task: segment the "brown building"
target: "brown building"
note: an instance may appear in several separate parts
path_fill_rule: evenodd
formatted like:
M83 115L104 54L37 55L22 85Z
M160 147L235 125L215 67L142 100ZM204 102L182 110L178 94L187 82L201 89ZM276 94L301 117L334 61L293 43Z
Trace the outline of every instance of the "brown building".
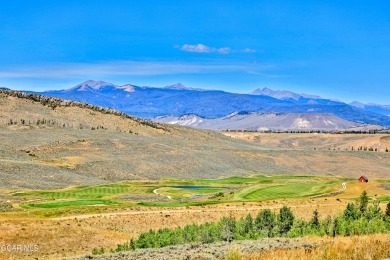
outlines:
M368 178L365 176L361 176L358 180L358 182L368 182Z

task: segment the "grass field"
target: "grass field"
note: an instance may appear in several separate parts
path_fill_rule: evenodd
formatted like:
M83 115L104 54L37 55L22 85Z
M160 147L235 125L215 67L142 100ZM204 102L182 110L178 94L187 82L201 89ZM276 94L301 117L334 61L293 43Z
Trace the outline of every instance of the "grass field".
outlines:
M194 180L162 179L155 181L131 181L114 183L106 185L83 186L57 190L25 191L12 193L12 195L24 199L20 206L25 209L39 209L43 210L68 207L82 207L87 205L125 207L140 206L192 206L235 202L260 201L279 199L308 197L335 191L341 188L341 182L353 181L345 178L309 176L275 175L277 176L253 175L245 177L230 177L215 179ZM124 199L127 195L131 199ZM160 201L162 197L166 201ZM146 201L145 197L151 198Z
M67 189L52 191L40 191L24 192L20 192L13 194L16 196L33 196L46 197L54 199L65 199L69 198L90 199L96 199L104 197L111 196L119 194L134 193L141 193L152 192L146 187L137 187L135 182L135 185L128 185L124 183L115 183L108 185L88 186L76 187Z
M28 241L37 241L44 246L36 256L48 255L53 259L62 259L67 256L77 256L90 253L93 248L102 246L106 249L114 247L118 244L151 229L172 228L189 224L217 221L222 217L233 216L237 218L244 217L249 213L256 215L261 209L268 208L275 211L287 204L297 217L309 220L316 209L320 212L320 218L324 219L327 215L333 216L343 211L349 202L355 202L362 192L366 190L371 201L382 201L390 197L390 190L385 189L388 180L372 180L368 183L359 183L355 180L338 177L301 176L283 175L272 176L262 175L253 175L245 177L231 177L215 179L190 180L162 179L155 181L130 181L113 183L108 185L99 185L72 187L65 189L32 191L6 192L14 207L21 211L1 213L0 238L7 243L31 243ZM315 198L310 196L340 189L342 181L347 183L347 189L338 195ZM32 259L27 253L19 259ZM204 195L194 199L190 197L195 194ZM381 203L381 209L385 210L386 204ZM165 196L173 196L170 200ZM156 189L161 195L155 194ZM158 200L165 197L165 201Z
M371 182L363 185L356 183L356 180L338 177L300 176L288 175L251 175L253 176L240 177L236 176L223 178L195 180L163 179L156 181L130 181L114 183L106 185L82 186L56 190L26 191L21 191L10 194L21 199L17 207L27 210L33 210L35 214L46 216L59 216L73 210L77 210L85 213L94 212L100 208L105 210L143 206L154 207L200 206L229 203L265 201L296 198L308 198L337 191L341 188L341 183L347 183L348 189L342 193L342 197L349 200L355 199L364 189L372 193L372 201L386 202L390 200L390 190L385 190L387 181Z

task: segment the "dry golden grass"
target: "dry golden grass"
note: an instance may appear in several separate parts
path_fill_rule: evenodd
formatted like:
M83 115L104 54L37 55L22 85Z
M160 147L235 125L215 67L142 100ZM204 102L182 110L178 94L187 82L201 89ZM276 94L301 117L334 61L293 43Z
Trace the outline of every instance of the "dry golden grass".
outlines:
M18 121L22 119L34 121L45 118L46 120L53 119L61 126L64 124L71 125L76 128L81 124L89 128L98 126L99 125L110 130L124 131L127 132L130 130L145 135L149 135L153 133L163 133L164 131L160 129L156 129L145 126L138 123L133 120L129 119L124 120L122 117L98 112L88 109L76 107L58 107L54 110L49 107L43 106L39 103L26 99L22 99L10 96L4 97L0 97L0 103L1 107L0 116L0 124L4 124L10 120ZM13 129L28 128L27 126L17 125Z
M39 256L44 256L55 259L62 257L67 257L87 254L91 252L93 248L102 246L107 250L134 237L150 229L158 229L164 227L171 228L188 224L218 221L222 217L231 215L237 218L244 217L249 213L255 216L260 210L268 208L276 212L284 205L290 206L295 216L307 220L311 218L314 210L318 209L321 218L328 216L333 216L342 212L351 200L359 197L364 189L375 199L375 194L389 194L389 192L380 187L378 183L373 182L367 183L356 183L348 183L346 191L334 197L282 199L257 202L236 203L180 208L149 208L145 207L122 209L120 211L109 209L103 213L80 215L68 216L49 219L33 218L28 216L28 212L19 212L2 214L0 228L0 244L40 243L40 251L35 254ZM29 258L32 254L18 254L18 258ZM381 206L383 210L386 205L382 202Z
M240 150L236 151L237 155L258 160L266 165L272 162L278 167L282 169L300 169L301 173L313 174L318 173L322 175L339 176L357 178L365 174L369 179L376 178L388 178L387 171L390 167L389 160L390 153L385 152L386 148L390 149L390 134L321 134L305 133L301 134L281 133L229 132L221 132L226 135L238 139L244 140L257 145L264 149L270 149L270 151L260 153L249 150L244 151ZM366 147L378 151L356 151L360 147ZM294 170L289 173L294 174Z
M284 205L290 206L295 216L307 220L311 218L313 210L318 209L320 214L320 218L324 218L329 215L333 216L342 212L351 200L359 197L363 190L367 190L372 198L377 193L389 192L380 188L378 183L356 183L348 184L345 192L334 197L282 199L257 202L236 203L180 208L150 208L144 207L123 209L119 210L109 209L103 213L80 215L68 216L49 219L44 219L28 216L28 212L18 212L2 214L0 224L0 244L33 244L37 243L41 246L37 253L16 253L14 259L27 259L44 256L47 260L89 254L93 248L102 246L107 250L114 247L118 244L127 241L132 237L137 237L141 232L164 227L171 228L188 224L218 221L222 217L231 215L237 218L244 217L249 213L255 216L260 210L268 208L276 212ZM6 256L6 258L12 257L12 254L2 253L1 257ZM320 241L320 237L311 239ZM380 205L384 209L385 203Z
M300 218L309 219L315 209L319 209L321 219L329 215L339 214L345 208L347 201L338 201L334 198L319 198L317 199L295 199L259 202L213 205L202 207L174 208L133 208L118 212L64 217L52 219L29 218L21 213L2 215L0 223L0 244L12 244L37 243L41 246L36 254L26 254L18 253L16 259L27 259L44 256L48 259L58 259L62 257L68 257L89 254L93 248L102 246L107 250L114 247L118 244L127 241L132 237L137 237L141 232L164 227L171 228L193 223L201 223L218 221L223 216L233 216L237 218L243 217L250 213L254 216L262 209L267 208L277 211L284 205L289 205L296 216ZM2 256L10 256L3 252Z
M283 133L267 133L245 132L222 132L226 135L235 138L257 143L267 147L292 148L308 148L327 149L329 148L339 150L350 150L353 146L355 150L360 146L370 148L377 148L379 151L384 152L387 146L390 150L390 136L387 134L328 134L306 133L299 134Z
M376 197L381 196L390 196L390 190L386 190L382 187L380 186L381 184L377 182L373 181L372 182L364 183L358 183L360 182L352 183L348 183L347 185L347 189L341 194L336 197L343 198L357 198L361 195L363 191L366 191L368 196L375 199Z
M266 259L284 259L321 260L335 260L354 259L359 260L368 259L372 260L387 259L390 257L390 234L376 234L378 235L345 237L339 237L334 239L330 238L318 238L308 239L309 243L314 241L320 243L320 246L315 248L307 247L292 249L281 249L271 250L259 253L252 252L241 259L251 260Z
M35 258L56 259L60 259L67 256L72 256L89 253L97 245L103 245L109 247L114 247L118 242L126 239L126 236L118 232L102 227L90 225L77 220L73 220L58 222L48 220L15 219L2 221L0 225L1 232L0 235L0 245L39 245L39 250L36 252L0 252L0 259L31 259Z

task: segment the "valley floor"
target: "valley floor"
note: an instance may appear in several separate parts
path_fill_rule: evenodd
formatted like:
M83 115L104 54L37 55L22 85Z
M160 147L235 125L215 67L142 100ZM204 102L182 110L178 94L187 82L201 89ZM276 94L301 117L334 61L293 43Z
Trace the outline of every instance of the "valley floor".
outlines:
M289 206L297 217L308 219L317 208L321 218L343 212L348 202L354 202L365 189L372 202L378 201L383 210L390 197L389 179L390 153L381 150L389 141L389 135L326 135L258 134L246 135L237 133L234 139L217 133L196 130L197 135L194 140L191 129L179 128L161 136L153 133L139 131L139 135L112 130L66 129L21 129L0 128L0 144L1 209L6 212L0 213L0 245L39 245L39 251L21 252L0 251L0 259L56 259L80 257L90 254L94 248L103 247L108 250L150 229L183 226L187 224L217 221L223 216L243 217L249 213L256 214L262 209L269 208L276 211L285 205ZM313 198L311 196L340 190L342 182L347 182L347 188L338 195ZM174 185L207 186L196 192L170 187ZM201 202L203 198L191 200L192 195L205 195L212 203ZM361 174L369 177L369 183L356 183ZM129 185L130 181L143 182L142 187ZM377 151L368 151L378 146L382 147ZM237 189L235 182L244 184ZM366 146L368 150L355 150ZM152 193L157 187L159 195ZM15 211L10 211L9 203ZM172 138L176 133L180 137ZM223 192L223 197L217 194Z
M1 213L0 218L0 244L10 245L19 244L38 244L40 249L36 252L1 252L1 258L18 259L30 259L34 257L49 259L61 259L65 257L73 257L91 254L94 248L103 247L107 251L120 243L127 241L132 237L136 237L142 232L163 227L171 228L193 223L201 223L218 221L223 216L245 217L249 212L253 215L266 208L276 211L284 205L288 205L292 210L295 216L305 219L311 218L313 210L319 209L321 219L328 215L333 216L343 211L353 195L365 188L357 186L348 193L342 194L335 197L282 199L258 202L234 203L214 205L184 207L136 207L119 210L102 208L101 213L96 214L78 215L76 208L71 216L51 218L31 216L27 213L16 212L12 213ZM203 252L202 246L197 250ZM385 203L380 205L384 209Z

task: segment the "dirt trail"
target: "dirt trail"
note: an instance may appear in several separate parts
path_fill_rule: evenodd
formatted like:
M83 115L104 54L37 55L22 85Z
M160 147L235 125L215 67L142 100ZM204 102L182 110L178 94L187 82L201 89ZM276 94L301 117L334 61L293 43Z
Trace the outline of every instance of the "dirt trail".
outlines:
M173 209L165 210L167 209L158 210L160 209L153 210L125 212L102 213L98 214L92 214L78 215L68 216L62 217L52 218L50 219L56 221L60 220L79 219L84 219L96 217L110 217L117 216L136 215L171 214L181 213L210 212L217 212L240 211L253 211L267 209L278 209L284 206L282 205L273 206L267 205L262 206L254 206L246 207L232 206L221 208L200 208L192 209L194 208L184 209ZM311 204L303 204L301 205L292 205L288 207L293 208L297 208L312 207L316 205ZM339 206L341 203L329 203L322 206Z

